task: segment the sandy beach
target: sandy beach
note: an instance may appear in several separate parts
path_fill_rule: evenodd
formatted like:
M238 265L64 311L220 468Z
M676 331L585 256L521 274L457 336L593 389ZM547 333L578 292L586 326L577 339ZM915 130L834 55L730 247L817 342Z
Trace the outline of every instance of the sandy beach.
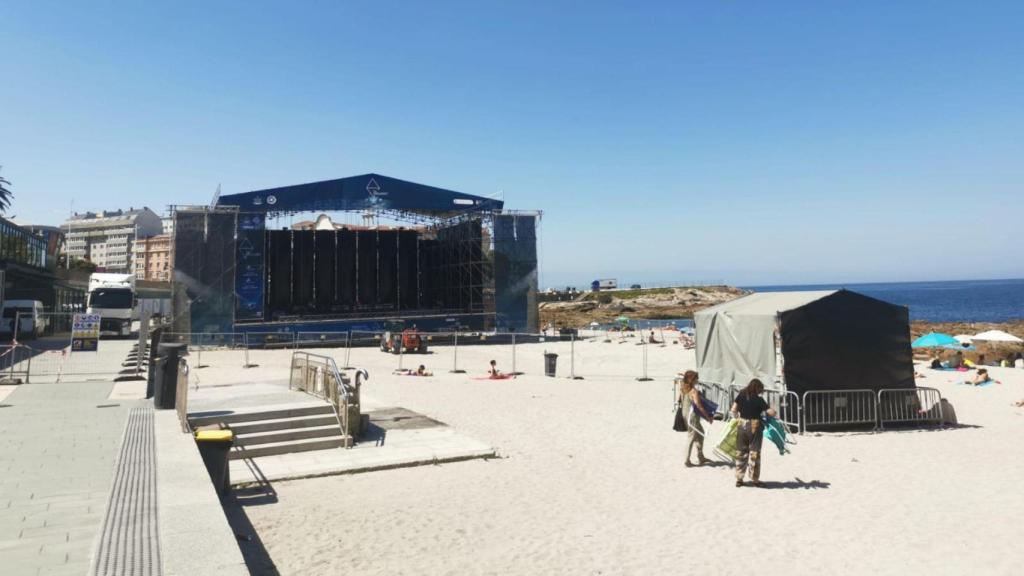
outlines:
M353 350L352 364L370 370L364 393L442 420L456 430L497 447L499 459L273 483L276 497L243 508L259 538L241 545L251 560L259 557L259 540L281 574L613 574L736 573L736 550L746 549L761 559L760 569L793 574L911 574L1017 574L1023 553L1014 520L1024 514L1024 500L1016 493L1024 474L1024 462L1012 455L1024 410L1009 405L1024 395L1024 370L991 368L999 383L981 389L953 384L965 374L929 371L917 384L937 388L956 406L961 428L870 433L813 433L795 437L791 455L766 451L762 475L766 488L734 488L732 470L724 465L689 469L682 466L686 435L672 431L672 373L694 366L694 354L676 345L648 347L650 382L638 382L641 346L594 341L577 343L576 370L585 380L567 379L568 343L518 345L517 368L526 373L512 381L475 380L493 357L508 371L512 352L508 346L460 346L459 365L471 374L449 374L452 349L436 347L431 355L403 357L404 366L424 363L437 374L432 379L393 376L397 358L370 348ZM202 386L238 376L230 367L239 351L203 353ZM289 351L258 351L260 371L285 371ZM542 377L541 358L545 350L560 353L559 378ZM340 363L344 350L330 350Z

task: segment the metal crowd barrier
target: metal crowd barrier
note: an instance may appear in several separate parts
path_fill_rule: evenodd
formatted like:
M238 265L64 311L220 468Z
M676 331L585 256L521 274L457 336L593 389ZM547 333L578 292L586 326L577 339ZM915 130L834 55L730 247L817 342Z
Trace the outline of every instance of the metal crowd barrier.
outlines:
M884 428L885 424L893 424L904 423L917 424L932 423L942 425L941 395L937 389L919 387L914 389L883 389L878 392L878 400L879 427Z
M818 390L805 392L802 399L803 423L804 431L814 426L837 426L870 425L872 430L878 426L878 406L876 393L872 390L865 389L861 390Z
M725 419L729 419L729 410L736 396L737 390L734 386L730 386L726 387L716 383L699 382L695 385L704 397L718 405L716 413L720 415Z
M764 396L770 408L775 409L777 419L788 427L802 432L801 407L800 398L795 392L780 390L765 390ZM738 393L738 389L734 388L734 395Z

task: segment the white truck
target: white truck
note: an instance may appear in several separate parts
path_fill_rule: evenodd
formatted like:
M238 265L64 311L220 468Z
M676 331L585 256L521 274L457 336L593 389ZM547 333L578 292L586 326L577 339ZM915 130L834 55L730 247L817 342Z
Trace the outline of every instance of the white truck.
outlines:
M100 336L121 336L126 337L131 335L133 320L137 318L136 303L136 291L135 276L131 274L109 273L94 273L90 275L89 284L88 313L101 315Z

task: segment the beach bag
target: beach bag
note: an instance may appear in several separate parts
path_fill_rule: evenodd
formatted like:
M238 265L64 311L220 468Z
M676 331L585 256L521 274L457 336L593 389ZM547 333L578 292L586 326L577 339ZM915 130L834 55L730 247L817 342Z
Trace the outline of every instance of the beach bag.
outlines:
M707 420L712 423L715 415L718 409L718 405L705 398L703 394L697 394L703 407L705 412L712 418ZM697 414L700 414L699 410Z
M731 419L725 425L725 431L723 436L716 448L717 452L733 460L738 458L737 440L739 427L739 419Z
M681 406L677 406L674 419L673 430L679 432L685 432L689 429Z
M773 443L777 448L782 456L788 451L786 448L786 431L784 425L775 418L770 416L764 418L763 423L764 424L763 437Z

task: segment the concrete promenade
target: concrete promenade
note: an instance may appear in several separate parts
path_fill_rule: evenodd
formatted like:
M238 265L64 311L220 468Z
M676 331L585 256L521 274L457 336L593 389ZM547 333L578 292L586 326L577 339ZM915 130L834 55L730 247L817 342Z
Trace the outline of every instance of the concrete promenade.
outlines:
M0 410L0 573L5 576L84 575L89 572L103 527L128 414L132 408L152 405L142 398L146 383L67 382L56 384L27 384L5 389ZM174 411L157 411L155 428L159 530L158 534L161 563L153 573L171 576L213 573L227 575L248 574L240 550L190 434L182 433Z
M102 524L127 413L131 407L141 405L139 401L107 401L112 382L69 382L58 384L21 385L2 402L8 407L0 408L0 555L3 559L2 573L11 575L85 574L89 571L91 551Z

